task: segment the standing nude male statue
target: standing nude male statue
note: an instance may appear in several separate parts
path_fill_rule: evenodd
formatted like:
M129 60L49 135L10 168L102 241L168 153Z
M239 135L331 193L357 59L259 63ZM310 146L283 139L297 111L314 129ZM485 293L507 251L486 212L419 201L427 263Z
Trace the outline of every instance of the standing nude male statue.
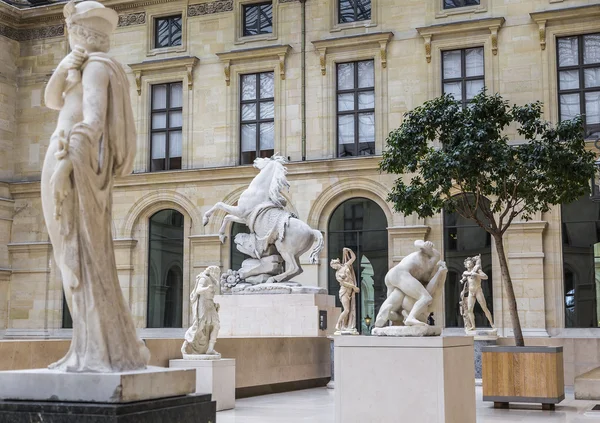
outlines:
M475 329L475 319L473 311L476 301L478 301L488 320L492 328L496 328L493 323L493 318L488 308L482 288L481 283L482 280L487 280L488 276L481 270L481 255L473 257L468 257L464 262L466 269L462 276L461 284L467 283L461 294L462 309L466 309L466 313L468 317L465 321L465 330L470 331ZM464 293L468 287L467 307L464 307Z
M353 267L353 264L356 259L355 253L349 248L343 248L343 261L336 259L331 260L330 266L336 270L336 279L340 285L339 297L343 307L343 310L338 319L336 326L336 333L349 331L354 333L358 333L356 330L356 307L355 294L359 292Z
M407 256L386 274L385 281L388 290L386 299L380 309L375 322L375 328L381 328L386 326L389 320L394 321L403 321L405 326L427 325L426 321L427 309L432 302L435 294L445 282L447 271L446 263L440 260L441 256L430 241L417 240L414 244L418 251L412 253Z

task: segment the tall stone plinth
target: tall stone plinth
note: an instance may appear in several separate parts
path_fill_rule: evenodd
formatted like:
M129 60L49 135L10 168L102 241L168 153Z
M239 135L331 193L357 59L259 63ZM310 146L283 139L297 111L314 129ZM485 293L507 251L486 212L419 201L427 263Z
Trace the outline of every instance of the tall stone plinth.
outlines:
M201 360L177 359L171 359L169 363L170 368L187 368L195 369L196 373L196 394L204 394L208 393L212 394L212 400L216 402L217 411L231 409L235 408L235 359Z
M314 337L331 335L335 330L335 325L341 310L335 306L335 296L323 294L247 294L245 295L225 295L215 296L215 302L219 304L220 330L219 337ZM325 323L326 329L321 329Z
M23 423L35 421L54 423L156 423L167 421L192 421L200 423L215 422L216 404L206 395L187 395L195 392L196 376L194 369L170 369L155 367L149 367L143 370L115 373L72 373L46 369L37 369L0 372L0 422Z
M473 337L387 337L365 336L344 337L335 336L335 403L336 423L388 422L403 421L425 423L476 423L475 407L474 356Z

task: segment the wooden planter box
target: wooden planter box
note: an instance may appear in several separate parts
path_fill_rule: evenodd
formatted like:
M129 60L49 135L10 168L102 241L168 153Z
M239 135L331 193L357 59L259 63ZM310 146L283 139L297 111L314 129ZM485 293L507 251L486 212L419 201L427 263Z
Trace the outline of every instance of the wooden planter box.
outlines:
M565 399L564 390L563 347L526 347L504 346L487 346L482 348L482 369L483 401L493 401L496 408L508 408L508 403L513 402L541 403L544 409L554 409L554 405Z

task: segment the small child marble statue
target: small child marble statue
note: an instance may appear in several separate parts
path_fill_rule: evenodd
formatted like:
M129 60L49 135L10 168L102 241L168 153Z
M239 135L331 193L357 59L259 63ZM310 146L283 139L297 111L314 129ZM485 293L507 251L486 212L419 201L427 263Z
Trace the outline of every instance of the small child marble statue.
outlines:
M185 339L181 349L182 354L184 359L206 360L209 359L220 359L221 355L214 349L220 327L219 317L218 313L220 305L214 302L214 296L220 294L220 268L217 266L210 266L203 272L196 277L196 284L190 295L190 301L192 312L192 326L185 332Z

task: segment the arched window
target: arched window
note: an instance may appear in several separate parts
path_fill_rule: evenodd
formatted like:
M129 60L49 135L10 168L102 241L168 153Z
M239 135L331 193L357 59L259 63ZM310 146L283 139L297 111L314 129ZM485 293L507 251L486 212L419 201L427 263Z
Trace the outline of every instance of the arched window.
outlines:
M488 308L493 315L492 272L491 251L491 237L489 233L479 226L472 220L464 218L455 212L451 213L444 212L444 259L449 269L445 286L445 327L463 327L464 323L459 310L460 295L464 287L461 283L462 275L465 270L464 261L467 257L471 257L481 254L483 272L488 276L487 280L482 281L482 288ZM491 327L478 302L474 309L476 327Z
M384 281L385 275L388 270L388 244L387 219L382 209L374 201L364 198L354 198L344 202L337 207L331 216L328 227L328 262L335 258L343 258L343 247L351 248L357 256L354 268L361 291L356 297L357 303L357 329L362 333L369 334L369 328L364 321L367 316L371 318L373 323L377 313L387 294ZM330 295L335 295L337 306L342 307L338 296L340 287L335 277L335 271L329 266L328 286Z
M600 204L590 200L587 195L569 204L562 206L562 231L564 300L565 304L565 328L600 327L600 268Z
M250 233L249 228L244 224L235 222L231 225L230 240L230 268L233 270L239 270L241 267L243 261L250 257L237 250L236 245L234 241L235 237L238 233Z
M184 216L176 210L167 209L157 212L150 218L149 227L148 305L147 327L151 328L182 327L182 302L183 280L182 266L183 262Z

